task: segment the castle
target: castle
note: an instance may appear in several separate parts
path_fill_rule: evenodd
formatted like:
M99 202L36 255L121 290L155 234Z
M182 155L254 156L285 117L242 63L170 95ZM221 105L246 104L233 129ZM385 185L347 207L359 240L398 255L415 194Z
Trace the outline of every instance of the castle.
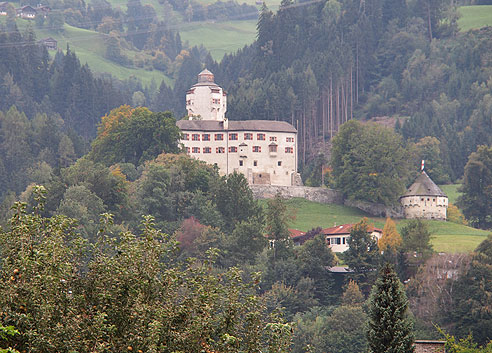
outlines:
M400 197L400 203L403 209L405 218L435 219L440 220L446 220L447 216L448 198L444 192L434 183L424 170L420 174L404 195Z
M189 89L186 95L186 107L188 114L188 119L179 120L176 125L182 130L183 136L181 141L187 153L193 157L217 166L221 175L227 175L234 172L238 172L244 174L250 184L289 186L297 184L300 180L297 170L297 130L288 122L264 120L230 121L225 116L227 109L227 99L226 92L214 82L214 75L209 71L205 69L198 76L198 82Z

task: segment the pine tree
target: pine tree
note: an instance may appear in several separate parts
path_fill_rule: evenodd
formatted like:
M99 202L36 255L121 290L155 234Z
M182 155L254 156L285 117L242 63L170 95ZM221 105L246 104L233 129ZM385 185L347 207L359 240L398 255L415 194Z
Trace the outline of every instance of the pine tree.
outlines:
M414 338L412 331L412 323L407 315L408 305L408 301L402 285L395 272L390 264L386 264L381 270L378 278L372 290L370 298L369 317L369 324L367 335L370 353L401 353L414 352L413 342Z

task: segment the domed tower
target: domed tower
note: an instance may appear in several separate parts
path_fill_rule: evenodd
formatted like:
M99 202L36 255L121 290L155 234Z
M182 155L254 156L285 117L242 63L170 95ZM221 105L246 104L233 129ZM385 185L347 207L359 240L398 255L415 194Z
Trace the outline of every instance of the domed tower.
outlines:
M412 218L431 219L446 220L447 216L448 198L446 194L436 185L426 173L427 172L423 171L410 187L404 195L400 197L400 202L403 208L405 218Z
M189 89L186 95L186 108L190 119L222 121L226 120L225 115L227 108L227 101L226 92L214 82L214 75L209 70L205 69L198 76L198 82Z

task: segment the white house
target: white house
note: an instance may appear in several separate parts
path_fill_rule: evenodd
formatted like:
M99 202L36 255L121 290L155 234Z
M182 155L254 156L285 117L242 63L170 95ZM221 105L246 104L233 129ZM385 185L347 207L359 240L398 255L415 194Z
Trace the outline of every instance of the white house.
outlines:
M281 121L259 120L237 121L230 121L224 116L227 109L227 99L225 91L214 82L214 76L209 70L204 70L198 76L198 83L192 86L186 96L186 105L188 113L188 119L179 120L176 125L183 131L183 137L181 141L187 153L195 158L218 166L220 174L225 175L235 172L243 173L250 184L282 185L287 186L293 185L298 178L297 169L297 131L291 124Z
M448 197L431 179L424 170L420 175L410 187L404 195L400 197L400 203L403 208L405 218L435 219L440 220L446 220L447 218Z
M336 226L328 228L322 229L320 233L324 235L326 239L327 244L333 252L344 252L349 249L348 241L352 228L356 224L343 224L345 225ZM306 236L306 233L297 230L289 229L292 239L296 245L300 245L309 240ZM382 235L382 229L376 228L370 225L368 231L378 242Z

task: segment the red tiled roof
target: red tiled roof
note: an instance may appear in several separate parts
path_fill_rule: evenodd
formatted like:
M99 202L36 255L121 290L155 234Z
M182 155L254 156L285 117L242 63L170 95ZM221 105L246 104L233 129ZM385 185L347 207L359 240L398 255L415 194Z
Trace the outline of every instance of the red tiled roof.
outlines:
M296 238L302 236L306 234L307 233L296 229L289 229L290 234L291 238Z
M328 228L326 228L322 230L322 234L327 235L335 235L350 234L352 227L356 224L343 224L345 225L336 226ZM383 233L381 229L370 226L368 230L368 231L372 233L373 231L380 232Z

